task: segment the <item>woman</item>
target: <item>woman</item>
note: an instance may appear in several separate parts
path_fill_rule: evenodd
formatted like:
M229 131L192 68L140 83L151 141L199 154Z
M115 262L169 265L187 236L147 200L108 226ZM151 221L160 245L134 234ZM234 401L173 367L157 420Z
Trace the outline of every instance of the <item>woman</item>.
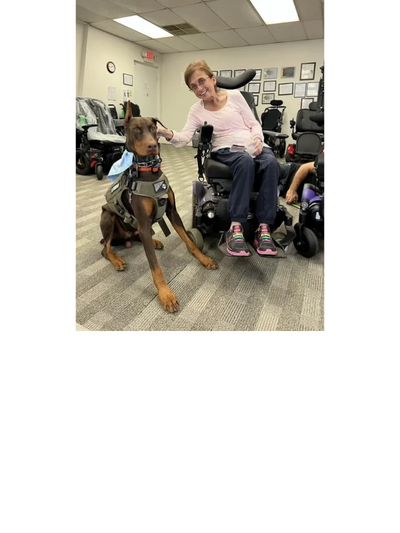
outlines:
M277 251L270 235L269 225L274 223L277 210L277 190L279 175L279 165L271 149L263 144L263 135L260 123L255 118L245 99L238 90L223 91L216 86L216 79L206 62L202 60L197 60L188 66L184 75L185 83L200 100L190 108L185 126L180 133L163 127L158 127L158 134L179 148L190 142L196 130L206 122L213 125L213 158L232 167L233 182L228 204L228 209L231 219L231 224L226 236L227 252L234 256L249 256L250 252L243 236L242 224L246 222L249 211L250 196L256 175L256 161L258 165L258 171L261 176L261 184L256 205L256 215L259 225L254 238L254 245L259 255L276 255ZM248 151L230 151L233 145L243 145Z

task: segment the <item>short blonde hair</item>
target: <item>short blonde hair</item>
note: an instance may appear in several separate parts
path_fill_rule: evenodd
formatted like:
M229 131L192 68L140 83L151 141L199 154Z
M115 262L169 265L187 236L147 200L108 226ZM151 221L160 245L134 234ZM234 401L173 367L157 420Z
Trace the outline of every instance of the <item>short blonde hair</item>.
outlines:
M210 77L210 78L214 76L213 72L212 71L208 65L204 60L196 60L192 62L191 62L186 69L184 75L184 79L186 84L190 89L189 85L189 81L195 71L199 70L203 71L206 75ZM218 91L220 90L216 85L214 90Z

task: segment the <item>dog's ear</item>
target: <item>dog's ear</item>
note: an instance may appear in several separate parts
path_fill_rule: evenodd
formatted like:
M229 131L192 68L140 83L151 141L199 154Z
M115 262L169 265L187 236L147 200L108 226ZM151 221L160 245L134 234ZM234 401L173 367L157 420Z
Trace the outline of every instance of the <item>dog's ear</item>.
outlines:
M157 123L161 124L161 127L162 125L165 129L164 123L163 125L162 123L158 118L152 117L152 119L155 125L157 126Z
M125 120L124 119L125 127L126 127L129 121L132 116L132 113L130 100L128 100L126 105Z

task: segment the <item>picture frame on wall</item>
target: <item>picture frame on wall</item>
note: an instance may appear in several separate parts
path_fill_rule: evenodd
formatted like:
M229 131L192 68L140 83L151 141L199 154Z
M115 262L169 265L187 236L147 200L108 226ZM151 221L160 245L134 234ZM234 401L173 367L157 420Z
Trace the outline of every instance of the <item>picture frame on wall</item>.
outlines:
M317 97L318 95L318 89L319 83L317 82L310 82L312 83L307 83L307 87L306 94L307 97Z
M258 106L259 96L257 94L253 94L253 95L255 106Z
M294 78L295 76L295 67L282 67L281 74L281 78Z
M214 76L218 76L218 71L212 71L212 72Z
M250 82L248 85L248 92L253 93L260 93L260 90L261 84L257 82L256 83Z
M306 90L307 84L305 83L295 83L294 96L296 98L302 98L306 96Z
M221 77L225 77L232 78L232 70L220 70L220 75Z
M234 77L240 76L242 74L247 70L245 69L236 69L238 70L234 70Z
M262 103L263 105L270 104L271 101L275 99L275 93L266 93L262 94Z
M293 83L280 83L282 84L278 84L278 95L289 95L293 94Z
M276 91L276 81L264 81L263 84L263 92L268 93L266 92Z
M255 69L256 74L255 75L253 79L253 81L258 81L262 79L262 69Z
M302 63L301 66L300 80L314 80L315 74L316 64L317 63L314 62L310 63Z
M133 86L133 75L127 74L128 73L123 73L123 83L124 85Z
M276 67L267 67L269 68L264 68L264 79L276 79L277 77L278 72L278 68Z
M309 107L310 103L314 102L314 99L312 98L302 98L301 103L301 109L309 109Z

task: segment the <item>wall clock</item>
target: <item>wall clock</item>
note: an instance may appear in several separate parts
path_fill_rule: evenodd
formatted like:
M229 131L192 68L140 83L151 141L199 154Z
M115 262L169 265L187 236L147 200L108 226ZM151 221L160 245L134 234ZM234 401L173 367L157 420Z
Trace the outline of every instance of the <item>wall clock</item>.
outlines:
M107 69L110 73L114 73L116 69L116 68L115 64L111 61L107 62L106 67Z

